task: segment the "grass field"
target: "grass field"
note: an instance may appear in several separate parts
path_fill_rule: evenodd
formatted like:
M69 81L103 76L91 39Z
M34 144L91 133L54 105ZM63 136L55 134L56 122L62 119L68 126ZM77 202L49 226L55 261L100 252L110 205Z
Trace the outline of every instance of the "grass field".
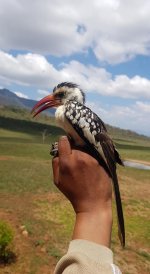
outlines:
M40 123L34 122L25 116L23 121L16 116L12 117L8 114L0 117L0 219L6 220L13 228L15 236L11 249L17 254L17 259L16 263L5 266L0 266L0 274L37 274L42 273L46 274L53 273L54 268L58 260L65 252L69 243L74 220L74 216L72 208L65 198L56 189L52 182L51 158L49 154L49 149L51 142L58 139L62 131L55 127L53 119L51 119L52 126L47 126L48 118L46 123L40 118ZM121 249L117 235L116 215L114 209L114 220L112 240L112 246L115 256L115 261L125 274L131 274L139 273L146 274L150 273L150 177L150 171L119 167L118 170L125 217L126 229L126 246L125 251ZM136 136L131 136L125 137L120 133L112 136L121 154L123 159L135 159L150 164L150 143L149 139ZM23 232L28 231L28 236Z

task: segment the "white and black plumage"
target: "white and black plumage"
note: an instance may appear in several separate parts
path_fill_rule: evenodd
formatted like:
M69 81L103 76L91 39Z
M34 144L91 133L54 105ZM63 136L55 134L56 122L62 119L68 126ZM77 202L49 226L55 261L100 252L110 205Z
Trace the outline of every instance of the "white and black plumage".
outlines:
M121 200L118 181L116 170L116 164L124 165L120 157L118 152L115 147L111 138L107 135L107 130L103 121L93 112L89 108L84 105L85 99L85 95L78 85L71 83L65 82L56 86L53 90L53 94L45 97L37 103L33 109L34 115L35 116L42 111L50 107L57 107L55 115L56 120L60 127L61 127L65 130L67 134L74 142L78 146L84 146L88 147L91 154L97 159L99 163L105 170L112 179L114 188L118 220L119 236L122 246L125 246L125 233L124 220Z

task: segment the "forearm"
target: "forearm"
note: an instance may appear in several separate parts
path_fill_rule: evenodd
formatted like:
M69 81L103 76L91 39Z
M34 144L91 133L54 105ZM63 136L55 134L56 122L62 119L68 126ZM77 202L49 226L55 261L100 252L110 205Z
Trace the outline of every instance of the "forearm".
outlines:
M76 219L72 238L73 240L77 239L81 239L86 240L97 243L98 244L103 245L107 247L110 247L111 238L112 222L112 209L110 206L109 208L103 209L98 211L79 213L76 214Z
M63 256L57 265L55 270L55 274L65 273L69 273L76 274L81 272L84 273L93 273L97 274L103 272L108 274L116 273L121 274L120 270L113 264L113 255L112 251L108 247L110 246L112 223L112 211L110 207L109 209L97 212L79 213L76 214L76 219L73 234L73 240L70 244L67 254Z

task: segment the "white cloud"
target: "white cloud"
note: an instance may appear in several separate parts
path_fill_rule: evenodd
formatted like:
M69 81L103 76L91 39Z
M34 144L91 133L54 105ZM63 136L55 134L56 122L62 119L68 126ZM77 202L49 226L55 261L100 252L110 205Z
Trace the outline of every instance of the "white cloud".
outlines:
M45 91L47 90L38 89L37 92L40 96L39 96L35 99L38 101L42 99L43 97L44 95L44 97L51 93L52 92Z
M150 103L146 102L145 102L140 101L136 102L130 106L116 106L118 105L110 106L101 106L100 104L96 103L92 103L88 103L89 107L91 107L95 113L96 112L99 115L104 122L117 127L133 130L139 133L141 133L150 136L149 119L150 107Z
M145 115L149 114L148 115L150 114L150 103L145 103L138 101L136 103L136 108L140 110L138 111L143 111L141 112L145 113Z
M22 55L17 55L19 56L15 57L7 53L0 51L0 76L3 82L14 83L25 85L29 86L30 85L36 86L44 88L54 84L55 79L57 79L57 70L50 64L47 61L42 55L36 54L32 54L30 53Z
M65 77L69 80L70 80L72 76L72 80L78 83L86 89L84 90L90 91L94 91L100 94L108 96L116 96L122 98L150 98L150 80L139 76L135 76L131 78L125 75L119 75L117 76L113 79L111 74L104 69L92 66L93 65L86 66L76 61L72 61L68 64L64 65L64 66L60 72Z
M47 53L59 56L64 55L69 55L74 52L80 51L84 45L85 42L83 33L79 33L77 30L78 25L80 22L80 16L76 10L76 5L71 1L49 1L47 0L43 2L42 0L32 1L27 0L23 1L16 0L15 3L8 0L1 0L1 5L0 28L0 47L3 49L19 49L37 52L38 53Z
M114 80L112 80L108 83L107 90L107 94L113 95L116 96L123 98L132 98L134 99L142 97L145 98L150 98L150 80L143 77L138 76L138 75L131 78L125 75L117 75Z
M37 92L39 93L37 94L44 95L45 96L49 94L49 92L48 91L39 89Z
M87 50L90 46L98 59L104 61L115 64L129 60L138 54L146 55L150 55L150 0L128 0L124 1L120 0L95 0L91 1L83 0L66 0L62 1L60 0L52 1L46 0L28 1L30 0L23 1L17 0L13 1L7 0L1 0L0 21L0 48L4 50L17 49L30 51L42 54L49 54L59 56L68 56L73 53Z
M28 99L29 97L21 92L14 92L17 96L23 98Z
M130 78L125 75L119 75L114 78L112 77L111 73L107 72L104 68L100 68L89 65L87 66L76 61L72 61L67 64L62 64L57 70L53 65L48 62L44 56L37 54L32 54L30 53L14 57L7 53L0 51L0 78L3 84L11 83L20 84L28 86L33 86L39 89L38 93L42 95L47 95L46 89L52 88L60 82L67 81L72 81L80 85L85 91L96 92L103 95L108 96L114 96L122 98L126 98L139 99L141 98L150 99L150 80L143 77L137 76Z

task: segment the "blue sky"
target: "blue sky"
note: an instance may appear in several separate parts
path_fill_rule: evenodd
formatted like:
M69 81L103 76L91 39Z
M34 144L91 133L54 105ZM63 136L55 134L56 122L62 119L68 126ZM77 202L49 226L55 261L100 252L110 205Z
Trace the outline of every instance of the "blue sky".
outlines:
M0 87L8 88L19 96L38 100L49 93L54 86L63 81L72 81L80 85L86 94L87 103L105 122L115 126L135 131L150 136L150 124L149 120L150 112L150 4L149 0L100 0L87 1L57 0L18 1L1 0L0 21Z

